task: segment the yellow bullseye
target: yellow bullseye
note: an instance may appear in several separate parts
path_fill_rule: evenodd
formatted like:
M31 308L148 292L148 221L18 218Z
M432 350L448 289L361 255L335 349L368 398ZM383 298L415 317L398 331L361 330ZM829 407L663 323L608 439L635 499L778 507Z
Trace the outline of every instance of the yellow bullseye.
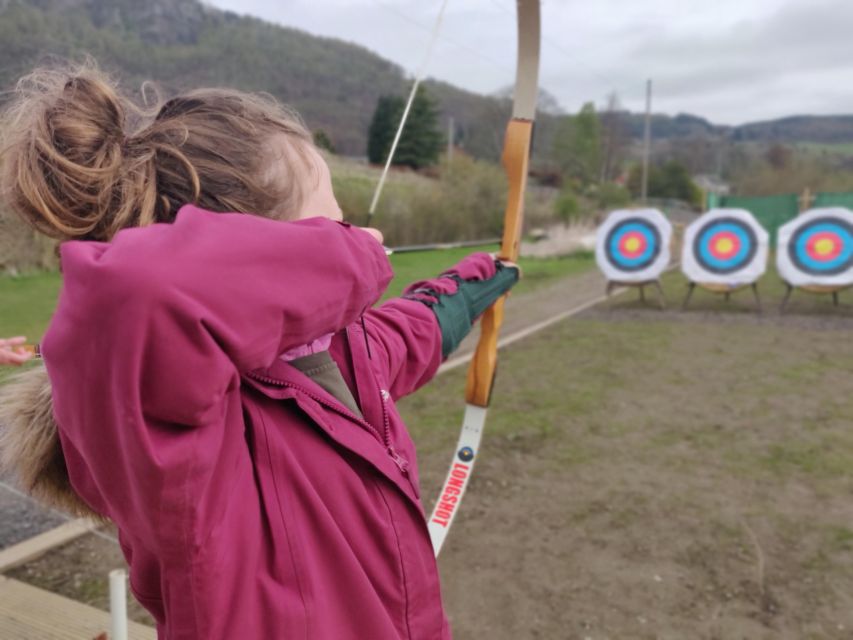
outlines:
M635 237L629 237L625 243L625 249L630 253L634 253L638 251L641 244L639 239Z
M835 247L835 243L831 239L823 238L814 243L814 250L818 255L823 256L829 255L833 252Z
M727 254L731 252L734 248L734 244L730 238L722 238L717 241L716 246L716 251L721 254Z

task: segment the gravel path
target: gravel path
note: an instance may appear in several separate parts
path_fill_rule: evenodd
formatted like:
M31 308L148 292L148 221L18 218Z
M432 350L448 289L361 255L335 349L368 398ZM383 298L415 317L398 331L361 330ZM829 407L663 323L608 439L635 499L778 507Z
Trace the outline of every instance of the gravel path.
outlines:
M5 481L0 486L0 549L5 548L64 523L65 519L58 514L42 508L29 499L19 495L8 488Z
M500 335L503 338L537 323L547 320L557 315L603 296L605 292L606 280L596 268L581 274L564 278L528 293L510 296L506 304L504 322ZM475 349L480 332L475 328L463 342L451 358L467 355Z

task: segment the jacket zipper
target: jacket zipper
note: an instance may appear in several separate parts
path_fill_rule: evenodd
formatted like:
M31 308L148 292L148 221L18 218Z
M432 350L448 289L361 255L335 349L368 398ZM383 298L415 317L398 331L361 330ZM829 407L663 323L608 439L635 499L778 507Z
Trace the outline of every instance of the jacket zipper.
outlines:
M403 474L408 476L409 462L394 449L390 441L390 420L386 409L384 395L382 399L382 408L384 424L384 434L380 434L376 428L365 420L360 418L343 406L332 403L298 384L283 381L249 372L248 376L259 381L282 388L292 388L311 398L320 404L329 408L353 420L365 428L375 436L378 441L386 447L386 452Z
M408 461L397 453L390 444L390 420L386 405L387 400L390 395L389 391L379 388L384 427L384 442L387 452L404 474L408 473ZM367 353L368 359L372 361L372 355L369 342L369 338L366 326L364 315L369 307L366 307L361 313L360 320L365 346Z

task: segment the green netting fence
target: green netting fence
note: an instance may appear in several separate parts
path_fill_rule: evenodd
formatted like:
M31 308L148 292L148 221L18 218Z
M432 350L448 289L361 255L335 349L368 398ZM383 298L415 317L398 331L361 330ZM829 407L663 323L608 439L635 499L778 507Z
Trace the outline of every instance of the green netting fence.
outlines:
M815 196L811 207L815 208L824 207L830 207L839 206L853 209L853 193L840 193L818 192Z
M799 214L802 203L807 203L807 208L815 208L841 206L853 210L853 192L819 192L813 195L807 190L801 197L796 194L786 194L756 197L738 196L725 196L709 193L707 199L707 208L739 208L748 210L755 216L758 221L769 233L771 245L775 247L778 228Z

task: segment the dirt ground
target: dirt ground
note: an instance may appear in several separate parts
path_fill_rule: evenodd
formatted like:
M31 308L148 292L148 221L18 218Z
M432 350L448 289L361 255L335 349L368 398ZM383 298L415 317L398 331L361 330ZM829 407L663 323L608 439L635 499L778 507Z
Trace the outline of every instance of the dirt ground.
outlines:
M725 303L709 295L697 295L694 310L661 312L638 304L629 293L504 351L485 443L468 496L441 561L445 597L457 638L662 639L762 639L853 638L853 348L853 309L848 302L835 310L826 300L798 297L789 316L777 313L779 287L767 286L764 315L754 314L748 297ZM419 435L426 496L433 495L442 477L441 448L448 458L455 434L443 424L461 392L463 375L455 372L406 404L406 416ZM669 299L683 295L683 281L675 275L665 279Z
M628 293L504 350L484 443L470 489L440 561L446 605L457 640L579 639L846 639L853 638L853 312L848 293L838 309L822 299L796 296L789 315L778 315L779 286L769 282L762 288L767 312L755 315L747 295L726 302L698 293L687 312L661 311L641 305ZM461 423L464 369L447 373L401 404L418 443L424 496L436 495ZM88 537L13 572L13 576L104 607L106 573L123 562L107 541ZM674 274L664 280L671 303L683 295L683 280ZM590 295L603 290L589 273L578 287ZM556 289L535 293L552 301ZM534 310L531 298L516 304Z

